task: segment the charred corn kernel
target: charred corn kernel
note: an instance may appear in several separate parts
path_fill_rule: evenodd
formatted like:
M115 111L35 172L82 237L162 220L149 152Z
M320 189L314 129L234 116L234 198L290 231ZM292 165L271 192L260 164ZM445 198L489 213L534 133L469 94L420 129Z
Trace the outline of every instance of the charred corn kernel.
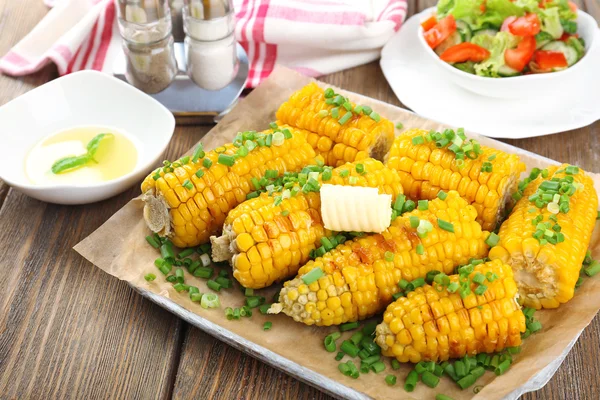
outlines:
M266 192L256 198L245 201L230 212L225 221L222 237L212 237L213 260L218 261L230 261L233 268L233 276L246 288L261 288L281 280L294 276L302 265L308 261L310 252L321 245L321 239L333 234L324 228L321 216L321 205L320 194L316 192L305 193L300 192L296 195L282 200L281 204L275 206L275 199L279 194L275 193L270 197ZM339 185L348 185L377 188L379 193L389 195L394 199L403 191L397 172L387 168L379 161L372 159L366 159L359 162L364 170L362 174L356 171L357 163L349 163L333 169L327 182ZM247 269L248 252L257 243L263 243L271 248L270 254L266 257L256 261L255 274L249 276L243 273ZM270 271L261 270L259 265L267 260L273 260L273 267ZM323 280L315 284L316 290L329 288L330 284Z
M430 201L427 210L414 210L395 219L387 230L380 234L373 234L348 241L303 266L298 272L298 276L284 284L279 301L272 311L281 311L302 323L323 326L335 325L351 321L362 320L382 311L392 300L392 296L399 291L398 282L403 279L410 281L425 276L430 270L437 270L450 274L456 266L466 263L472 258L484 257L487 253L488 247L485 242L490 232L483 231L476 221L476 210L455 192L451 191L445 200L437 199ZM290 300L289 293L298 293L303 284L302 277L315 268L321 268L330 285L326 291L329 298L339 298L340 302L326 300L328 314L322 309L320 319L314 319L305 306L297 301ZM439 228L436 220L442 216L456 228L470 225L471 237L458 238L456 234ZM419 238L416 229L411 227L410 216L431 222L432 229L425 237ZM445 255L443 244L454 249L450 255ZM418 256L416 248L421 243L425 252ZM394 253L393 261L385 257L388 252ZM425 297L421 301L425 305ZM437 245L441 250L438 254Z
M435 142L425 140L419 144L414 144L413 139L427 134L429 132L418 129L411 129L396 138L387 158L386 165L397 170L402 180L405 194L414 201L421 199L434 199L440 191L455 190L478 210L478 221L486 231L495 229L498 220L511 200L512 193L516 190L519 176L525 169L525 164L521 162L518 156L483 146L481 148L483 152L475 159L461 160L462 168L456 159L456 154L447 148L437 148ZM482 172L483 163L491 163L492 172Z
M526 319L516 300L517 292L511 267L498 259L476 266L470 278L478 273L487 274L495 274L499 277L492 282L485 282L488 288L483 295L477 295L472 292L463 299L458 293L450 293L444 288L427 285L418 288L388 306L384 313L383 322L376 327L376 341L380 346L384 355L395 357L399 362L411 362L430 361L439 362L468 355L497 352L509 347L521 345L521 333L526 330ZM451 308L439 307L442 302L454 304ZM459 282L458 275L451 275L450 282ZM434 317L428 321L422 316L430 316ZM500 309L504 311L494 313L492 309ZM472 291L478 285L473 282Z
M341 112L337 119L331 109L338 107L334 104L327 104L323 89L313 82L291 95L289 99L281 105L276 115L280 124L286 124L307 131L307 140L318 154L322 155L327 165L339 166L347 162L352 162L371 157L381 161L388 151L394 138L394 126L392 122L384 118L375 119L363 113L355 113L347 120L337 121L347 112ZM353 110L356 104L351 103Z
M239 149L232 144L228 144L206 153L204 157L195 162L188 157L185 164L178 166L174 163L173 171L165 173L163 168L153 172L142 183L143 200L145 201L144 217L150 229L160 235L169 237L177 247L189 247L208 242L210 236L220 232L226 217L230 210L246 199L246 195L255 190L251 178L261 179L266 170L275 170L282 174L287 171L298 171L315 160L315 152L306 140L306 135L291 128L292 137L284 141L281 146L262 147L257 146L245 156L231 159ZM242 247L246 248L250 243L242 241ZM264 131L267 135L273 131Z
M581 266L588 248L596 221L598 200L592 179L582 170L573 175L573 184L580 187L569 197L569 211L555 214L548 210L550 205L539 208L528 198L536 193L542 182L557 178L564 178L567 164L560 167L549 167L547 178L540 176L528 184L523 193L523 197L517 202L510 215L500 228L498 244L492 248L489 255L490 259L499 259L513 267L520 296L519 300L527 307L538 308L555 308L568 301L573 297ZM543 244L533 236L538 229L538 223L548 223L551 229L557 224L560 228L560 232L564 237L564 241L555 244L547 243Z

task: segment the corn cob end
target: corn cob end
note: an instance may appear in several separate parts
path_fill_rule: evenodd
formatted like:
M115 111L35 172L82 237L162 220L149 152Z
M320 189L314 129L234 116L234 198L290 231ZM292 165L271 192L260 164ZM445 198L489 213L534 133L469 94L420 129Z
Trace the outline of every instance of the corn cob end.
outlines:
M142 199L144 202L143 216L149 229L153 232L158 234L161 236L168 236L171 231L171 226L168 205L164 198L155 195L153 190L150 190L143 194Z

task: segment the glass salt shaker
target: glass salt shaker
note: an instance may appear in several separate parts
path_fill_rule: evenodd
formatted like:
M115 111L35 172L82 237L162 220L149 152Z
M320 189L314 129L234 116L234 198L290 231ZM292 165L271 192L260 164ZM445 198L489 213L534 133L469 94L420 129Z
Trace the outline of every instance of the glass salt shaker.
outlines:
M235 20L232 0L185 0L185 5L183 10L184 28L186 35L185 42L187 58L187 72L190 78L200 87L207 90L218 90L227 86L235 77L238 71L239 63L234 34Z
M174 79L178 70L174 52L174 41L172 35L172 25L171 16L167 0L117 0L119 29L123 40L123 48L126 58L126 78L128 82L137 88L149 94L157 93L168 87Z

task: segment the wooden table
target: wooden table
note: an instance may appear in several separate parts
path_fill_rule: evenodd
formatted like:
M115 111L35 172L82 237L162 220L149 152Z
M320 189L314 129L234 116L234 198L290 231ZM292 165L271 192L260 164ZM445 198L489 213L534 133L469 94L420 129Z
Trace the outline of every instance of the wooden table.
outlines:
M210 337L138 295L124 283L107 275L74 252L71 247L93 231L139 192L138 185L110 200L86 206L57 206L36 201L8 187L0 181L0 308L0 398L44 399L59 398L95 399L100 398L198 398L247 399L304 398L330 399L327 395ZM580 338L552 380L540 391L525 395L524 399L598 399L600 392L600 318L596 317ZM508 141L515 145L557 160L573 163L595 172L600 172L596 164L600 150L600 121L591 126L554 136ZM41 0L0 1L0 56L35 26L47 11ZM381 73L377 62L324 77L326 82L394 104L400 105ZM0 76L0 105L57 76L56 69L51 66L36 74L18 79ZM167 158L173 159L196 143L211 127L178 127L168 150ZM581 8L600 19L600 1L586 0L579 3ZM409 13L431 6L433 1L412 0Z

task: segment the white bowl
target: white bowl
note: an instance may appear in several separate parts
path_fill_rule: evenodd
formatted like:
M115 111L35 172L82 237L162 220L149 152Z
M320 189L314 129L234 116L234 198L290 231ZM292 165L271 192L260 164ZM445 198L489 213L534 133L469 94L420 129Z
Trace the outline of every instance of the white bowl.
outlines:
M466 89L481 95L496 98L529 98L534 94L556 94L568 89L577 80L577 76L583 68L588 68L587 62L594 59L587 54L594 49L593 43L598 35L598 25L594 18L579 9L577 13L578 34L585 42L586 54L574 65L564 70L550 73L524 75L513 77L493 78L478 76L464 72L443 61L439 57L428 45L423 36L423 28L419 27L418 34L420 43L445 78ZM422 21L435 12L435 7L423 11L420 15Z
M174 132L175 120L172 114L156 100L122 81L97 71L82 71L56 79L21 96L0 108L0 160L0 178L16 189L39 200L61 204L84 204L102 200L122 192L144 177L157 162L167 146ZM34 145L51 134L77 126L100 126L113 127L126 134L136 145L138 152L137 164L133 171L119 178L104 182L73 185L34 185L27 178L25 172L25 158Z

